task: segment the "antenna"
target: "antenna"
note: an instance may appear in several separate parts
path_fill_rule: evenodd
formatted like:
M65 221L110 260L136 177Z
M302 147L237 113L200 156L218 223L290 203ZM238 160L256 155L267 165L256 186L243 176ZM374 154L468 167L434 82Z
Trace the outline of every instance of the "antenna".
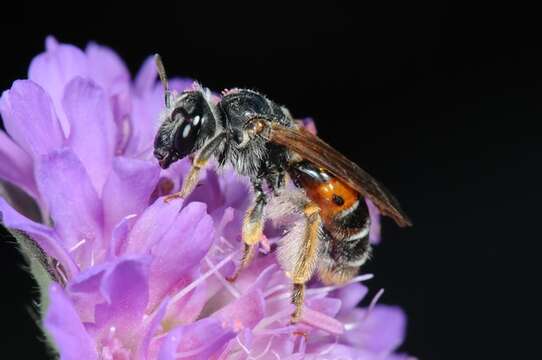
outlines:
M164 88L165 96L165 104L167 108L169 108L171 104L171 92L169 89L168 81L164 66L161 58L159 54L155 54L155 61L157 69L159 76Z

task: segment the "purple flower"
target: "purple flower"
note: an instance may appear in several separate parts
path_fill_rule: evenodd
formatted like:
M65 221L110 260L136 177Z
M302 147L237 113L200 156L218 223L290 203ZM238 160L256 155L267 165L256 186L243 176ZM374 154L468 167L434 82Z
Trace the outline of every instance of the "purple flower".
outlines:
M212 166L205 171L198 187L187 199L165 203L162 197L178 190L190 166L188 159L177 162L167 170L161 170L152 156L152 144L163 99L152 59L147 59L133 82L121 59L110 49L94 44L84 50L47 38L46 51L32 60L27 80L17 80L0 98L0 109L6 132L0 132L0 178L5 186L0 199L0 220L17 238L41 290L43 329L62 359L314 359L393 359L406 358L393 353L403 340L406 319L402 311L395 307L371 304L368 309L355 307L367 295L367 288L358 281L370 279L372 275L361 275L344 287L325 287L314 281L308 289L302 321L296 325L289 324L292 307L289 301L290 283L277 264L271 245L280 239L280 232L270 224L266 229L266 238L254 263L232 284L224 279L234 271L240 255L240 233L242 217L252 197L247 182L227 168L218 172ZM179 91L191 86L193 81L174 79L170 86ZM379 235L374 231L372 239L378 242Z

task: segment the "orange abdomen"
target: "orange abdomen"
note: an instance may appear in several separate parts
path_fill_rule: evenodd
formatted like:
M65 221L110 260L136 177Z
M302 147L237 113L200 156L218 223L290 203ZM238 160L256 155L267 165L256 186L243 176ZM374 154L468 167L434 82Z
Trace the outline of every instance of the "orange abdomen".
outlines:
M330 174L324 168L319 168L307 161L302 161L290 165L289 173L296 185L304 189L307 197L319 207L323 227L323 231L320 243L321 248L318 269L320 279L326 284L341 284L354 277L359 268L367 259L370 253L369 232L371 223L367 205L361 195L344 182Z
M321 210L320 214L325 225L330 226L336 221L339 215L356 206L360 198L360 194L343 182L327 173L325 169L316 168L311 164L304 162L294 165L290 172L296 184L304 189L309 199L318 205Z
M358 201L359 197L358 193L336 178L332 178L328 181L323 183L314 183L316 182L302 184L308 197L320 207L322 219L327 223L334 221L337 215L350 208Z

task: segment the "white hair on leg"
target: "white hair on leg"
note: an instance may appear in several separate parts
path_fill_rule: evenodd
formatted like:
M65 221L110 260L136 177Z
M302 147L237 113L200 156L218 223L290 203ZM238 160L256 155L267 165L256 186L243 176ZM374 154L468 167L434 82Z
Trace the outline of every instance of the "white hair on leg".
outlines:
M287 276L291 277L296 265L301 261L300 257L307 233L308 227L307 220L303 211L305 207L309 202L304 193L300 190L287 190L276 197L272 198L267 208L267 217L272 220L275 225L280 226L289 225L284 236L278 241L277 255L278 261ZM316 265L316 261L310 267L314 269Z

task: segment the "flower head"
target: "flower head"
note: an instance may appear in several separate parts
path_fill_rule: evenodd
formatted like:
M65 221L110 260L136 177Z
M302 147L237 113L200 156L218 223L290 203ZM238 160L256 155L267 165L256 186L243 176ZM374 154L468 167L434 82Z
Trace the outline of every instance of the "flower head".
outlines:
M27 80L17 80L0 98L0 109L6 132L0 131L0 180L25 192L24 200L15 200L13 191L7 189L0 201L0 219L7 228L31 240L45 257L42 266L48 280L39 284L48 304L42 315L44 328L62 359L261 359L340 358L363 359L398 359L393 352L403 341L405 317L399 308L374 304L366 309L355 307L366 296L367 288L358 281L370 279L371 275L361 275L344 287L324 287L315 282L309 287L302 322L296 325L288 323L292 307L289 301L290 283L277 264L271 245L280 239L281 233L270 225L265 232L266 238L254 263L232 284L224 279L233 272L240 253L240 229L243 215L251 200L251 193L246 180L227 168L218 172L212 166L205 171L196 190L187 199L164 203L163 196L178 190L190 166L188 158L178 162L166 170L161 170L152 155L152 145L163 100L163 91L158 83L152 58L146 60L133 82L122 60L110 49L94 44L84 50L47 38L46 51L32 60ZM171 88L181 91L191 86L193 81L172 79Z

